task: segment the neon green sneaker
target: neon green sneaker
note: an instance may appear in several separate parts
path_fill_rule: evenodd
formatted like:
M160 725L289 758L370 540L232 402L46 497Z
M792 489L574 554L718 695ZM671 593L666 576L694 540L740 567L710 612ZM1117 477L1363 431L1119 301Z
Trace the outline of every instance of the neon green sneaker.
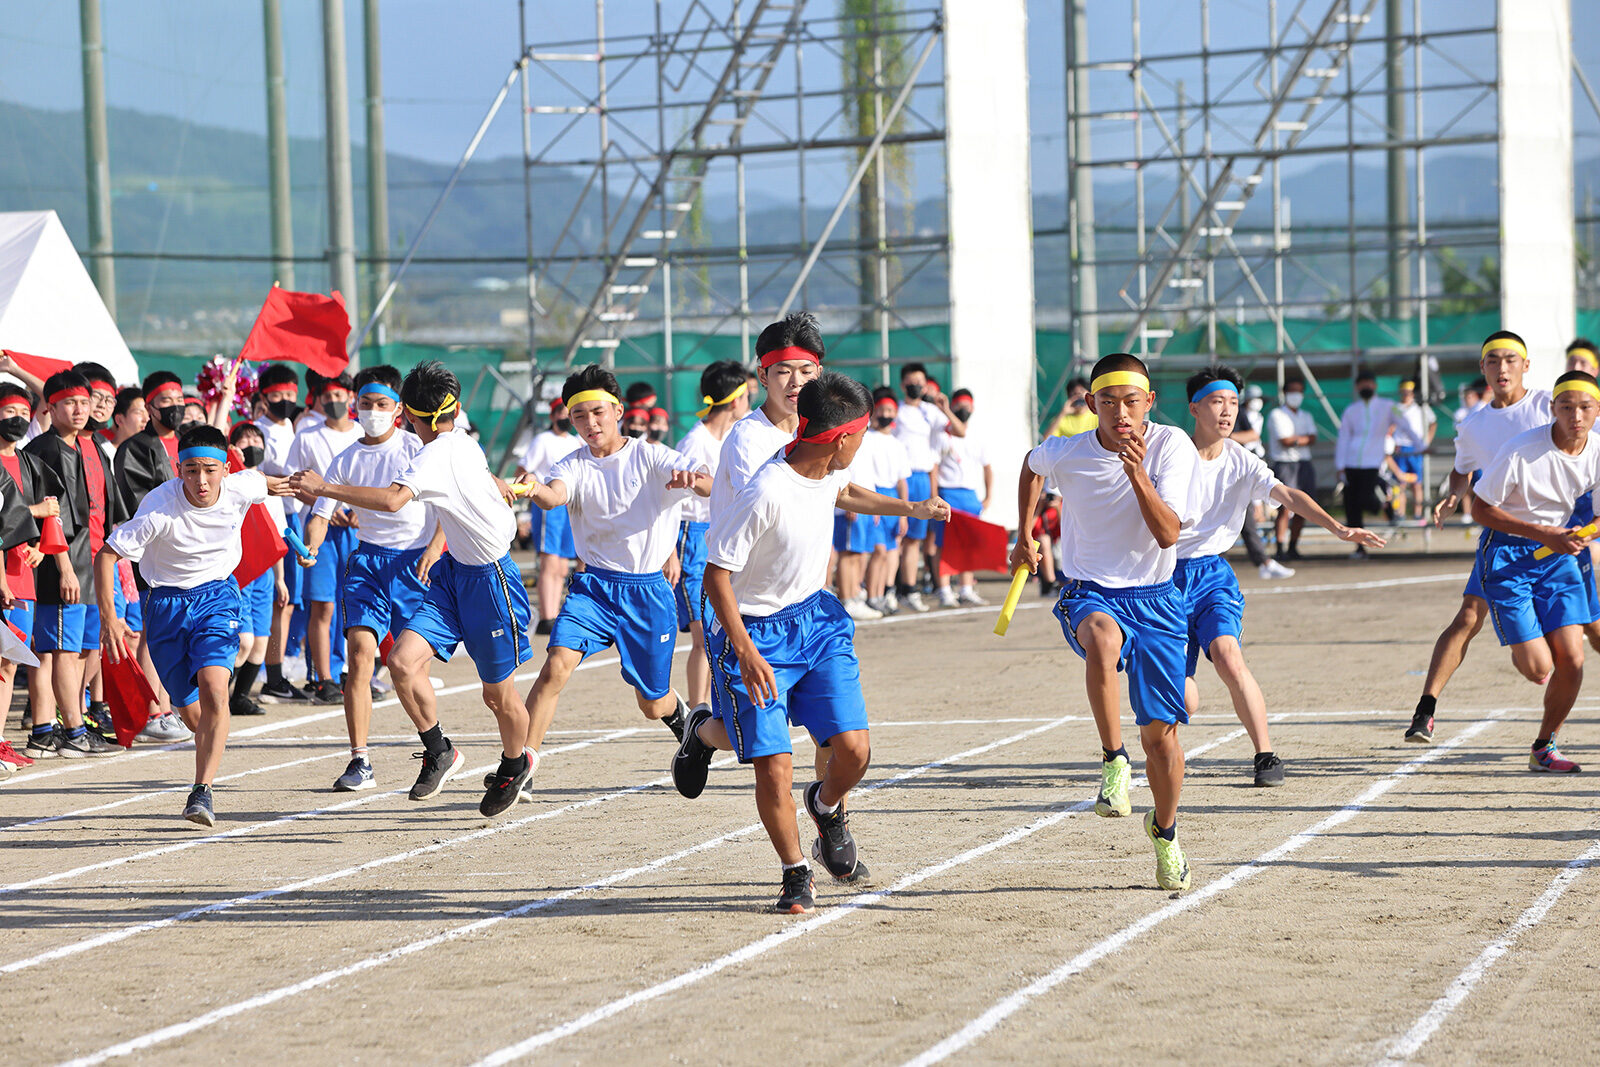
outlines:
M1131 767L1127 756L1120 755L1109 761L1102 761L1102 785L1095 803L1095 812L1102 817L1118 817L1130 815L1132 811L1129 790L1131 779Z
M1191 882L1190 871L1183 851L1176 839L1168 841L1157 834L1154 810L1145 815L1144 824L1145 832L1154 845L1156 853L1156 881L1163 890L1178 891L1189 889Z

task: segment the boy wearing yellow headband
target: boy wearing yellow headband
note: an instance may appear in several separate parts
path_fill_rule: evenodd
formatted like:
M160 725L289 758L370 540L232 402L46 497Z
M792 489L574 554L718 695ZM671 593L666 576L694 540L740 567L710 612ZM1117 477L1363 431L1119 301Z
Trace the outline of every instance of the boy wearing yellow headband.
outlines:
M1047 439L1030 453L1020 475L1018 494L1018 538L1010 566L1036 570L1041 558L1029 539L1039 492L1047 480L1062 492L1063 571L1069 576L1056 607L1067 642L1086 662L1088 697L1103 747L1101 787L1094 808L1106 817L1130 815L1131 764L1121 738L1118 671L1126 671L1155 808L1145 817L1145 830L1156 851L1158 885L1172 891L1190 886L1190 871L1175 833L1184 762L1176 725L1188 721L1183 677L1188 625L1184 602L1173 583L1178 536L1197 519L1196 447L1181 430L1147 421L1155 399L1144 363L1130 354L1113 354L1097 362L1091 380L1091 406L1098 418L1095 432Z
M1583 680L1583 627L1593 620L1593 581L1580 570L1576 557L1585 556L1595 528L1573 528L1571 514L1576 498L1600 486L1600 436L1591 433L1600 410L1600 387L1592 374L1572 370L1558 378L1552 392L1553 424L1528 430L1510 439L1474 488L1474 515L1487 531L1478 551L1477 567L1498 638L1511 649L1513 664L1529 680L1544 684L1544 715L1529 756L1530 771L1552 773L1576 773L1580 766L1559 754L1555 736L1570 712Z

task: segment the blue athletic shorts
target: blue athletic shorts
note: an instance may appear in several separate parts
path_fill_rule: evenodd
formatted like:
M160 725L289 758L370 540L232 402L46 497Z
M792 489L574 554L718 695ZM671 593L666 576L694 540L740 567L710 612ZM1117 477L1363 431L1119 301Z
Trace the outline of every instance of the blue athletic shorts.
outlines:
M1586 576L1576 556L1552 555L1542 560L1533 559L1538 542L1487 530L1475 558L1475 567L1488 604L1490 617L1501 645L1511 645L1533 640L1569 625L1584 625L1594 619L1591 601L1595 594L1592 576Z
M127 612L127 601L123 593L121 581L119 576L116 581L114 587L114 605L116 617L125 621Z
M67 652L76 653L84 650L84 631L87 606L81 603L76 605L60 604L39 604L36 609L33 634L35 652ZM96 647L98 647L98 634L96 634Z
M1423 471L1423 452L1397 451L1394 455L1396 466L1403 472L1421 478Z
M914 471L907 477L908 497L909 501L916 502L928 499L932 495L930 472L922 471ZM928 531L929 521L925 519L911 518L907 520L906 539L914 541L923 539Z
M896 516L876 516L877 524L875 545L880 545L892 550L897 546L899 538L898 534L900 517ZM880 494L893 498L898 498L898 490L897 486L884 487L880 486L876 489Z
M424 549L401 550L360 543L350 557L342 590L345 630L363 628L372 631L380 643L386 635L397 634L407 628L427 595L428 588L416 576L416 567Z
M547 510L532 506L530 518L532 545L538 553L554 555L566 559L577 558L567 507L563 505Z
M1087 657L1074 632L1091 613L1100 612L1109 615L1121 629L1123 640L1117 669L1129 675L1129 698L1139 726L1153 722L1188 723L1184 694L1184 665L1188 628L1183 599L1171 581L1143 587L1107 588L1088 581L1068 581L1054 609L1070 647L1083 658Z
M738 661L719 623L713 621L707 632L707 650L713 666L713 715L723 722L740 762L792 751L789 725L804 727L819 745L841 733L869 728L854 643L854 625L835 595L821 590L802 601L767 617L744 617L744 623L753 643L775 673L777 696L764 707L755 706L745 688Z
M82 605L84 613L83 631L81 645L81 651L98 651L101 646L101 622L99 609L97 603L87 603Z
M1187 650L1185 665L1186 677L1194 677L1201 653L1210 660L1210 646L1216 638L1226 635L1242 641L1242 617L1244 601L1234 570L1222 556L1211 555L1177 560L1173 583L1184 603L1188 624Z
M174 708L192 705L198 698L197 674L201 669L212 666L223 667L232 675L239 647L239 637L243 624L243 596L232 577L208 582L188 590L171 587L153 587L147 592L148 642L151 658Z
M276 581L273 569L269 568L242 590L242 631L253 636L270 636L276 596Z
M427 640L438 658L446 662L463 643L483 682L494 684L504 680L533 655L526 633L530 616L529 600L518 569L508 552L503 558L489 565L467 565L454 560L447 552L430 572L429 591L405 627Z
M974 490L956 487L941 490L941 497L954 509L973 516L981 516L982 508L981 499ZM939 522L935 524L936 543L942 548L944 539L945 522Z
M859 554L870 553L877 542L878 524L878 516L835 514L834 521L833 546L836 551Z
M129 628L135 633L142 632L144 615L143 608L144 592L136 591L136 596L126 602L124 619Z
M294 608L303 608L307 604L304 596L308 570L299 566L295 552L291 548L283 558L285 584L288 590L290 606ZM286 528L291 529L303 539L304 531L304 520L301 514L286 514Z
M1589 524L1594 518L1593 497L1592 493L1585 493L1575 501L1573 512L1568 524L1569 528L1580 528Z
M336 603L339 598L341 584L348 559L357 542L355 531L348 527L337 527L330 525L327 529L325 538L318 550L315 562L307 569L305 593L307 602Z
M20 631L26 643L32 646L35 623L35 611L36 603L32 600L16 599L11 608L4 612L6 621Z
M590 568L574 576L546 647L576 650L585 658L614 644L619 652L623 679L647 699L659 699L669 692L677 622L674 592L660 572L638 574Z
M704 571L707 559L706 534L710 523L687 521L681 523L677 547L682 573L675 591L677 622L679 632L688 632L691 622L701 621L701 611Z

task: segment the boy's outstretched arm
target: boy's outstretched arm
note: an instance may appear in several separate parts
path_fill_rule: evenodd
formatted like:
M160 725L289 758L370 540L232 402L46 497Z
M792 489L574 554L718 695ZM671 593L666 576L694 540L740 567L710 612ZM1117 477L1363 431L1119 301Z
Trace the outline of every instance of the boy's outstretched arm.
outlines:
M547 510L567 504L570 499L570 493L565 482L558 479L546 484L535 481L517 483L524 488L522 494L526 499L543 510Z
M882 515L943 521L949 518L950 508L946 502L936 496L917 502L912 502L896 497L889 497L850 482L837 496L837 506L848 512L870 515Z
M1302 491L1279 483L1271 492L1271 499L1287 508L1293 513L1316 523L1343 541L1371 548L1385 548L1386 539L1373 532L1360 527L1349 527L1339 522L1318 505L1313 498Z
M293 489L296 493L314 497L327 497L355 507L390 513L397 512L413 499L415 494L409 487L396 483L386 487L351 486L328 483L317 473L307 470L302 470L291 477L290 481Z
M1044 478L1031 469L1028 460L1024 459L1018 483L1018 518L1016 543L1011 553L1010 567L1013 572L1020 567L1026 567L1030 573L1037 571L1041 558L1030 537L1034 517Z

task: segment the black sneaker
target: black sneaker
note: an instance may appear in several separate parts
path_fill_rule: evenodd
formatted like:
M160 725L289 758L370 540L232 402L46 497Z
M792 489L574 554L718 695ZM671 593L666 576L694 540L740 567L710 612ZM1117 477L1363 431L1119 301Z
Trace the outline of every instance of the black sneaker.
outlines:
M327 679L323 679L307 684L307 690L311 704L317 705L331 705L343 703L343 693L339 684Z
M82 737L74 739L58 719L56 727L58 754L70 757L69 753L87 757L103 757L114 756L124 751L121 747L106 741L92 730L87 730Z
M1259 787L1270 787L1284 785L1285 770L1281 759L1271 752L1256 753L1254 760L1254 784Z
M438 794L446 781L456 773L465 761L464 753L450 745L440 753L417 752L413 754L413 758L422 760L422 768L416 781L409 793L409 798L414 801L427 800Z
M839 883L845 885L863 885L870 884L871 875L867 864L858 858L854 870L848 875L842 878L834 878ZM823 864L822 851L822 842L821 837L814 839L811 855L814 861Z
M1411 724L1404 736L1405 742L1423 744L1431 744L1434 730L1434 716L1428 713L1420 711L1414 714Z
M691 711L683 730L680 744L671 763L671 773L674 784L681 795L689 799L697 798L702 793L705 786L714 749L700 739L697 732L700 725L712 718L712 710L702 705Z
M285 679L280 678L275 681L269 681L263 685L260 691L261 700L265 703L280 703L303 702L309 699L305 693L292 685Z
M110 743L115 744L117 739L109 705L102 701L90 701L85 709L84 724L88 729Z
M212 790L208 785L195 785L191 791L182 814L187 821L210 828L215 825Z
M822 814L817 809L817 798L820 793L821 782L813 782L803 791L805 809L816 825L822 844L822 862L833 878L844 879L853 874L857 865L857 847L848 827L848 816L842 805L830 814Z
M800 866L783 871L782 886L774 910L781 914L810 914L815 909L814 890L814 880L809 866Z
M245 694L234 694L230 699L229 706L230 714L236 716L252 716L265 714L265 710L254 700Z
M496 772L490 775L490 781L480 804L480 814L486 817L497 816L516 804L525 785L530 781L533 771L534 763L524 754L521 769L514 775L503 775Z
M540 754L537 750L525 748L524 753L531 761L530 777L522 783L518 792L518 801L524 803L532 803L534 798L531 782L531 775L536 772L540 764ZM486 790L492 788L499 776L496 772L492 771L483 776L483 785Z
M681 743L685 735L686 707L680 699L672 713L661 720L664 725L672 732L677 740Z
M66 758L81 758L87 754L76 749L65 752L60 751L60 734L53 729L46 734L36 735L30 729L29 738L24 749L24 754L34 760L53 758L60 756Z

